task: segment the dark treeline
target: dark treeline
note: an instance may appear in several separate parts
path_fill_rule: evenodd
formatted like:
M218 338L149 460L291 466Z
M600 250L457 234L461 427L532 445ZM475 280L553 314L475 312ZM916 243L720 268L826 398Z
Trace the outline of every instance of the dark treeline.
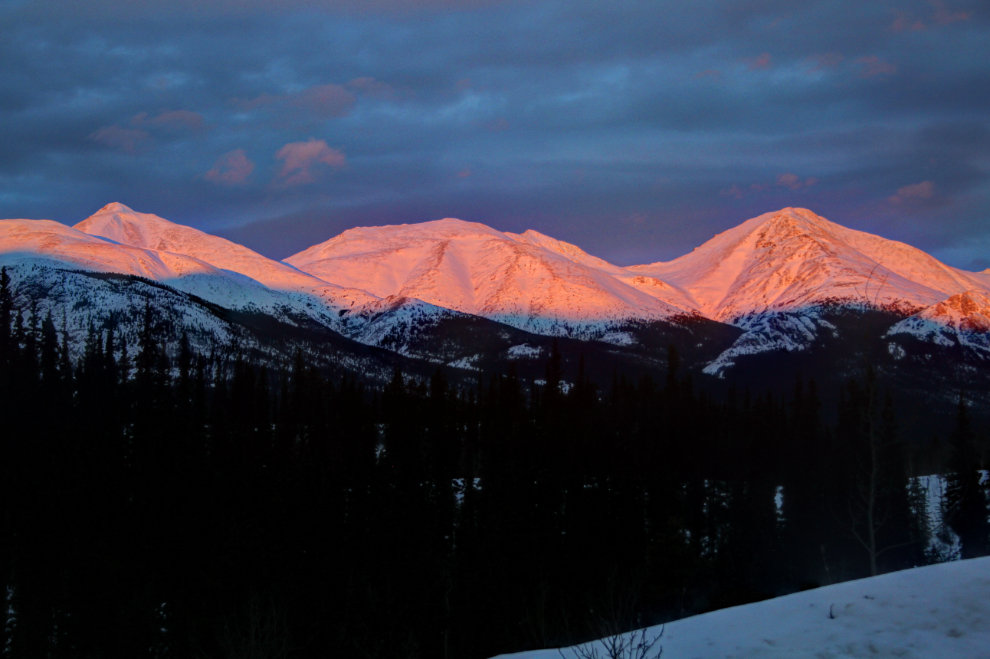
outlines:
M330 382L300 358L282 373L193 355L186 344L169 359L149 307L139 345L119 346L112 330L91 331L82 357L74 362L54 319L14 308L6 281L0 289L0 408L3 420L2 566L9 607L1 652L9 657L477 657L588 640L610 624L629 628L837 581L930 562L924 495L908 477L917 454L899 442L895 405L869 373L843 387L836 427L824 427L815 383L797 380L788 398L739 391L716 403L680 375L674 350L666 382L617 380L601 391L578 372L564 374L556 351L547 364L545 385L531 387L510 372L480 379L475 389L454 390L439 371L429 382L411 382L398 373L383 391L367 391L354 379ZM951 463L949 519L967 557L988 552L988 533L975 432L961 404Z

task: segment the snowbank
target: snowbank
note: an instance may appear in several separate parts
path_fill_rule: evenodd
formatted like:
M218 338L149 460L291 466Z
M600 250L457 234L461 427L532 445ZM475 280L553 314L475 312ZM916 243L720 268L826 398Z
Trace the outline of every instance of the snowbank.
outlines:
M853 657L920 659L990 659L990 557L918 568L830 586L739 607L730 608L669 623L661 637L662 659L836 658ZM510 655L515 659L559 659L558 650L543 650ZM576 656L571 650L563 650L567 659Z

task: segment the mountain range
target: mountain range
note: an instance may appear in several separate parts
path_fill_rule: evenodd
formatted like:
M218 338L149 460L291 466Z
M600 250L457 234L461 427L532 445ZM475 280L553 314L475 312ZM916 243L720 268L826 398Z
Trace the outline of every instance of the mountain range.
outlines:
M422 372L441 363L468 373L493 368L512 360L537 374L555 338L570 353L582 353L602 377L612 370L665 368L667 346L676 344L688 368L722 380L790 360L790 366L815 371L814 359L876 362L878 368L907 370L930 382L932 368L952 387L984 385L990 352L990 270L979 273L956 269L909 245L843 227L805 209L787 208L748 220L672 261L622 267L592 256L580 248L531 230L518 235L451 218L417 224L354 228L279 262L230 241L113 202L73 227L46 220L0 220L0 265L6 265L24 305L30 303L63 325L74 351L80 351L89 328L118 327L123 336L134 335L138 310L152 301L167 315L174 333L185 332L196 349L215 353L235 344L252 349L262 362L303 346L323 363L382 376L397 364Z

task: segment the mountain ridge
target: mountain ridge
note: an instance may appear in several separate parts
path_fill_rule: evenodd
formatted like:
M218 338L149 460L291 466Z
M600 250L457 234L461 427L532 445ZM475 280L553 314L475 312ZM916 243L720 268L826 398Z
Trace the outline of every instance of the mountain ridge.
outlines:
M990 273L972 273L951 267L912 246L841 226L806 209L786 208L755 217L719 234L676 260L618 267L571 244L532 230L517 234L453 218L415 224L352 228L282 261L275 261L236 243L114 202L72 227L45 220L0 220L0 262L12 264L37 260L147 277L230 308L264 312L298 325L302 317L367 345L385 345L401 353L429 335L449 348L428 353L460 364L471 349L466 345L458 357L448 349L459 340L443 328L462 326L461 316L475 316L538 335L558 336L635 347L657 356L666 346L654 345L659 335L649 329L651 323L695 333L704 345L702 321L729 324L743 333L706 366L705 372L721 376L741 358L766 352L806 350L839 331L828 316L835 308L887 310L896 316L885 337L909 336L935 345L955 344L990 354L984 301L990 293Z

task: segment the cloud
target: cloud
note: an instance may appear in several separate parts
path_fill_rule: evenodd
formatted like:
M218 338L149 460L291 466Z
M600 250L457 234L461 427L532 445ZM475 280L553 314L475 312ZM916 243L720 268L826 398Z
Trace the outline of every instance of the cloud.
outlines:
M151 137L149 133L143 130L134 128L126 128L115 125L111 125L99 129L88 136L89 139L111 149L121 151L128 154L135 154L147 147L151 141Z
M838 67L844 60L844 56L840 53L834 52L828 52L815 55L809 58L812 63L811 71L820 71L834 69Z
M811 187L817 183L817 178L808 178L802 181L799 176L793 173L784 173L777 176L776 181L776 186L787 188L793 190L799 190L803 188Z
M348 115L356 102L356 98L354 94L343 86L335 84L324 84L311 87L288 97L294 106L307 110L315 115L326 117L340 117Z
M277 95L263 93L251 99L234 99L235 104L243 111L252 111L259 108L288 105L312 115L325 118L348 116L358 100L354 91L359 91L366 95L381 98L392 88L371 78L360 78L346 84L347 86L331 83L315 85L296 92Z
M943 0L929 0L929 3L935 8L935 12L933 18L936 23L941 24L949 24L961 21L968 21L971 17L971 13L964 11L954 11L947 9Z
M896 65L886 62L876 56L860 57L857 62L861 64L861 77L868 78L883 75L892 75L896 73L897 69Z
M291 186L310 183L315 180L311 168L316 164L321 163L334 168L343 168L346 164L346 159L344 153L336 149L329 147L325 141L311 138L307 141L287 143L275 153L275 158L284 161L278 175L284 186Z
M770 54L765 51L756 57L749 60L748 63L748 68L751 70L765 70L771 68L772 64L772 58Z
M928 200L933 197L935 190L934 184L930 181L926 181L902 187L898 190L896 194L889 197L889 201L894 204L902 204L911 202Z
M741 199L744 193L737 184L733 184L730 188L724 189L719 192L719 195L723 197L729 197L737 199Z
M921 31L925 29L926 25L922 20L916 19L909 15L903 12L897 12L895 19L890 29L895 32L914 31Z
M392 100L397 98L398 94L396 89L390 85L374 78L365 76L354 79L345 84L348 88L364 95L381 100Z
M215 163L212 169L205 173L204 178L209 181L229 185L237 185L245 183L254 170L255 165L246 155L244 149L236 149L221 156Z
M149 126L191 131L196 132L205 128L204 118L198 113L185 110L174 111L166 110L150 119L148 113L141 113L133 117L130 122L132 126Z
M934 10L930 20L937 25L947 25L962 21L967 21L971 19L971 13L966 11L954 11L947 8L943 0L927 0ZM923 31L929 26L926 22L902 11L898 11L890 30L895 32L916 31Z

